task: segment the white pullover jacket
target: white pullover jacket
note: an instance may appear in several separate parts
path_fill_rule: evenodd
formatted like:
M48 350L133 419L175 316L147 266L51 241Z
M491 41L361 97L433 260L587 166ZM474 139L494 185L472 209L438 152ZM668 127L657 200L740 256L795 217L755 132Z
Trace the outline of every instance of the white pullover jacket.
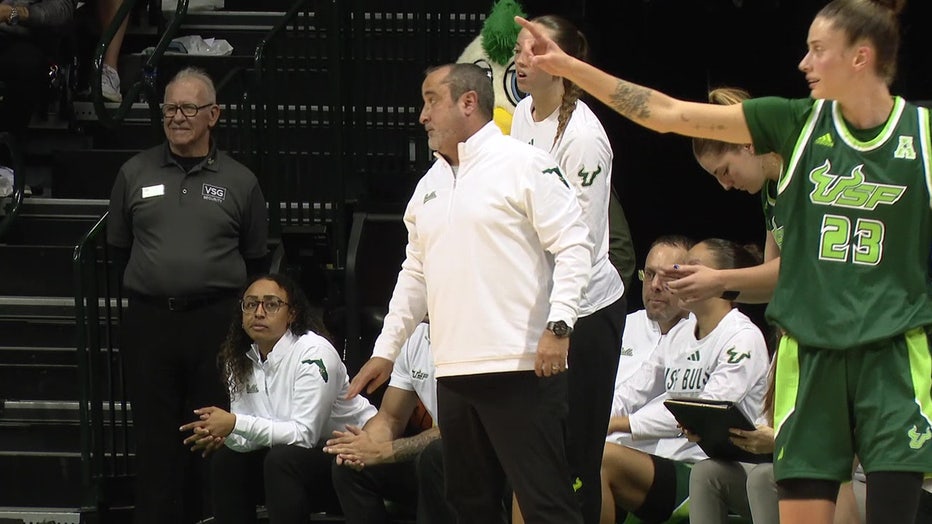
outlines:
M405 212L408 240L407 251L381 332L372 355L394 361L402 345L429 311L431 327L431 347L438 377L533 370L538 342L548 321L563 320L572 326L576 321L581 290L588 284L593 250L575 193L549 154L502 134L492 121L458 146L460 164L456 171L440 156L418 184Z
M296 445L308 448L314 448L331 436L334 430L344 431L347 424L361 427L378 411L363 396L357 396L350 400L344 399L349 385L346 369L337 352L327 340L311 331L299 338L287 330L270 352L265 362L261 360L255 343L246 355L252 362L252 370L242 391L232 398L231 410L236 416L235 428L226 440L226 445L236 451L245 452L275 445Z

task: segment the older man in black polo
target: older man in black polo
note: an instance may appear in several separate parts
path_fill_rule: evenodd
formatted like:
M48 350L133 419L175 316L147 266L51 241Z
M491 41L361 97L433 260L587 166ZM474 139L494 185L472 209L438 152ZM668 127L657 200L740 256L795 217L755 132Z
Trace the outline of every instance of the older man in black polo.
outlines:
M127 362L137 442L137 475L135 523L193 523L206 514L203 493L207 480L205 459L183 447L178 428L190 420L193 410L206 405L229 406L228 393L216 363L216 355L227 331L239 288L245 283L248 274L260 269L267 252L267 208L256 177L250 170L217 149L210 136L220 113L212 80L202 71L190 67L179 72L166 88L162 112L167 143L138 154L121 167L112 191L108 224L108 243L129 256L123 280L129 303L121 332L121 346Z

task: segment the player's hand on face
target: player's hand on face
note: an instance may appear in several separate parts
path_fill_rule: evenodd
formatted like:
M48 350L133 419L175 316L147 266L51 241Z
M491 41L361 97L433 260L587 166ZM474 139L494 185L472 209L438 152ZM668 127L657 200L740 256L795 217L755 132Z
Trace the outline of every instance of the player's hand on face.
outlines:
M658 273L667 280L666 287L685 304L712 298L719 297L725 292L725 287L718 270L701 265L673 265L675 266L660 269Z

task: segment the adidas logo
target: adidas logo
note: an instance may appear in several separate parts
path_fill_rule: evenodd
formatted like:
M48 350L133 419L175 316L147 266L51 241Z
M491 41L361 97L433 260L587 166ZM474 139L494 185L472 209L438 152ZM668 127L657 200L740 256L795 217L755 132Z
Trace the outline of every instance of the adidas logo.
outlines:
M625 348L623 347L620 352L621 356L634 356L634 349L629 347L630 348Z
M430 193L426 194L423 200L422 204L426 204L429 201L433 199L437 196L435 191L431 191Z
M699 350L696 350L695 352L687 357L687 360L691 361L696 362L700 361L700 354Z
M834 146L833 140L830 134L826 133L815 140L815 144L818 145L825 146L830 148Z

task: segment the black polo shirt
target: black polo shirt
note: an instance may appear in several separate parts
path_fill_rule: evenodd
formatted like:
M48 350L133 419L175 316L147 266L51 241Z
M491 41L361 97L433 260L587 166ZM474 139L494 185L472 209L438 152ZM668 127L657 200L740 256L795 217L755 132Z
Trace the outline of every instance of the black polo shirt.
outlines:
M137 154L124 164L117 175L111 196L107 235L108 243L119 248L130 248L130 256L124 276L124 287L133 292L156 296L189 296L240 288L246 281L245 259L261 258L266 255L268 230L266 203L255 175L247 168L212 146L207 158L187 172L173 159L167 143Z

